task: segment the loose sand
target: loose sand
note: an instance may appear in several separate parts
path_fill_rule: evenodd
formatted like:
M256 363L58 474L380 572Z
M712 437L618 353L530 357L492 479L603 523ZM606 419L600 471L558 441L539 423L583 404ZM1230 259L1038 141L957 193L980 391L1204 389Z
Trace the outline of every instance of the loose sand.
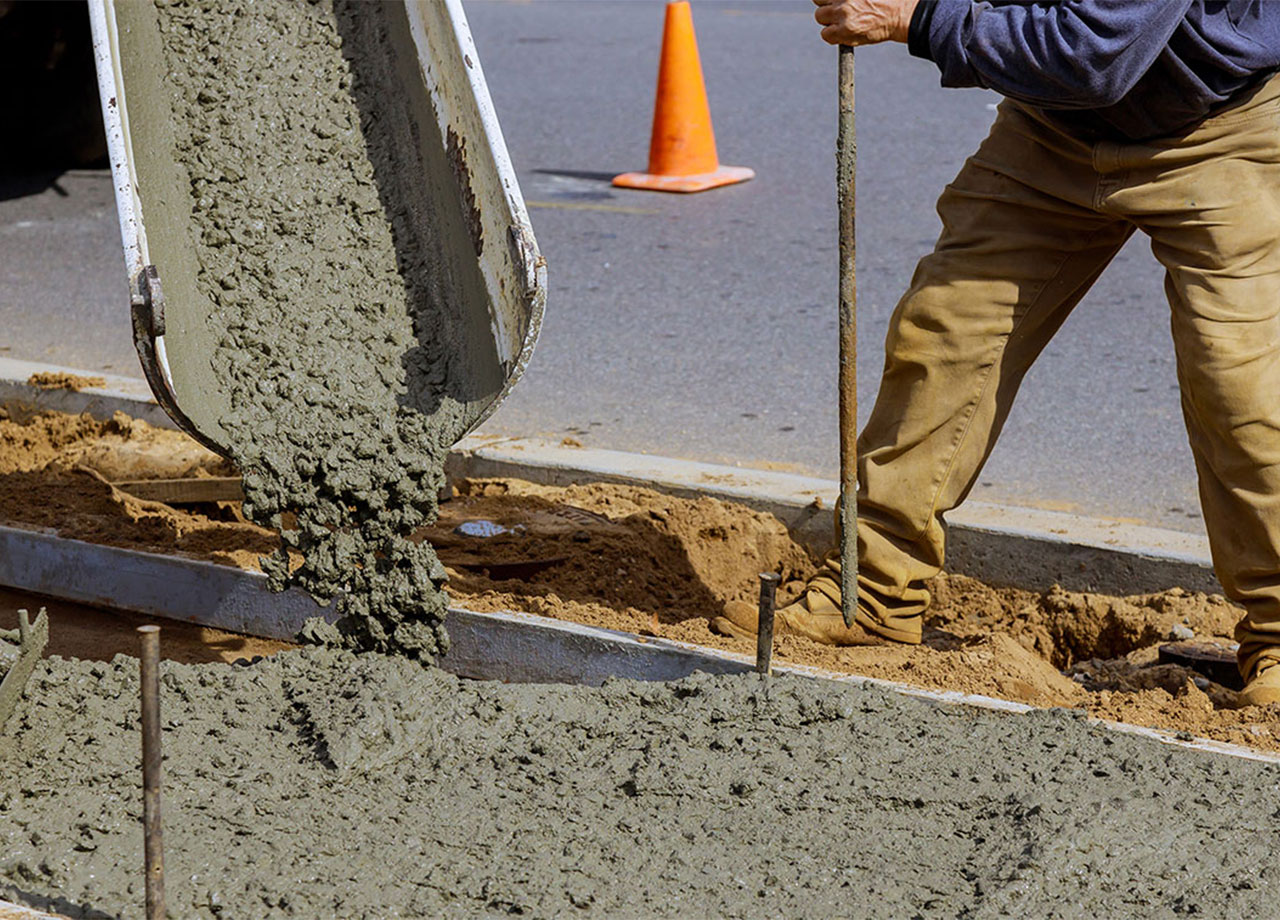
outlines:
M696 677L670 684L613 683L601 688L466 682L408 660L315 648L278 654L250 667L164 665L166 887L172 917L972 917L1260 917L1272 915L1280 879L1273 855L1280 767L1182 750L1101 730L1060 709L1021 717L936 707L884 692L790 679ZM38 670L0 753L0 895L79 917L141 916L142 891L136 666L131 658L112 662L54 661Z
M105 378L98 376L85 376L62 372L37 372L29 376L27 383L31 386L46 389L66 389L75 392L88 388L103 387L106 383Z
M55 413L33 413L11 404L0 409L0 521L55 532L81 540L150 551L174 552L243 567L257 567L257 558L275 552L281 543L275 533L245 522L237 507L227 504L203 506L194 513L134 498L111 485L111 481L233 474L231 464L177 432L159 429L120 414L107 421Z

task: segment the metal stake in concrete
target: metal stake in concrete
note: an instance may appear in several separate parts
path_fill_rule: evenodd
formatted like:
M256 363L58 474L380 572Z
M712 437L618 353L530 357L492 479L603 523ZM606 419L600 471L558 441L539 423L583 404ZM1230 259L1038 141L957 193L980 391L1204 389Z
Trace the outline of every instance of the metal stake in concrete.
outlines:
M837 182L839 221L839 404L841 523L840 545L842 613L846 626L852 627L857 605L857 559L856 438L857 434L856 313L856 271L855 206L856 140L854 113L854 47L842 44L839 50L839 104L837 150Z
M144 814L144 853L147 920L161 920L165 915L164 877L160 802L161 788L161 732L159 702L159 626L150 625L138 627L141 649L140 659Z
M771 662L773 650L775 601L776 589L780 581L780 575L771 572L759 574L760 586L758 615L756 670L763 675L769 675L771 671Z

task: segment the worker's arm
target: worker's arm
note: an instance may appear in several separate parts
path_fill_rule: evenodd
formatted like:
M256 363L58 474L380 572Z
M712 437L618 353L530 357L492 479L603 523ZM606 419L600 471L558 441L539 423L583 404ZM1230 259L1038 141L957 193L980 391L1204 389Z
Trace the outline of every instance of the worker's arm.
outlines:
M823 38L834 43L864 44L884 40L906 40L913 54L934 61L941 70L943 86L988 88L1022 101L1054 108L1098 108L1113 104L1125 95L1151 66L1185 16L1194 0L1057 0L1053 2L1008 3L973 0L817 0L819 23L839 23L839 29L823 28ZM876 21L899 23L905 5L912 7L905 34L899 25L888 31Z

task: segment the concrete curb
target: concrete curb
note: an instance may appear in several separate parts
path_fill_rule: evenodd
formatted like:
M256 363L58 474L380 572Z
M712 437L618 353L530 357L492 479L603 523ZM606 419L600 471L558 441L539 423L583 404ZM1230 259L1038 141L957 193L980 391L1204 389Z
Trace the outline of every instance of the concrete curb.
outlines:
M970 501L949 515L948 569L993 583L1044 591L1056 583L1069 590L1125 594L1153 592L1177 586L1209 593L1222 591L1213 572L1206 538L1194 534L1064 513ZM834 542L832 510L839 488L834 480L594 448L572 447L536 438L508 438L479 434L463 439L449 457L447 467L450 477L514 477L551 485L599 481L641 486L683 496L707 495L735 501L778 516L808 548L819 553ZM0 404L14 402L39 408L88 413L103 419L120 410L161 427L175 427L151 397L144 380L108 376L106 386L77 392L36 388L25 382L37 371L56 371L91 376L80 370L0 358Z
M108 419L118 410L158 427L177 428L154 400L147 384L141 379L0 357L0 405L9 408L15 405L78 414L87 412L96 418ZM40 388L27 383L34 373L64 373L82 377L99 377L105 381L103 387L90 387L78 390Z

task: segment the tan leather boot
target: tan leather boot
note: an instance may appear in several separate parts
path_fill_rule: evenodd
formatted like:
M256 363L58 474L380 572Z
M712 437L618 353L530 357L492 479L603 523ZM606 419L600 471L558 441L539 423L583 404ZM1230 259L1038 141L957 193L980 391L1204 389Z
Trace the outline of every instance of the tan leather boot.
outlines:
M1280 703L1280 660L1268 657L1264 657L1259 660L1245 686L1236 696L1240 707Z
M839 601L840 589L838 574L829 565L823 567L809 582L800 598L775 612L775 636L788 635L801 636L822 644L838 646L892 645L897 643L866 628L857 621L850 628L845 625ZM758 607L744 602L732 601L725 604L724 615L713 619L710 624L712 631L722 635L740 638L755 638L757 631Z

